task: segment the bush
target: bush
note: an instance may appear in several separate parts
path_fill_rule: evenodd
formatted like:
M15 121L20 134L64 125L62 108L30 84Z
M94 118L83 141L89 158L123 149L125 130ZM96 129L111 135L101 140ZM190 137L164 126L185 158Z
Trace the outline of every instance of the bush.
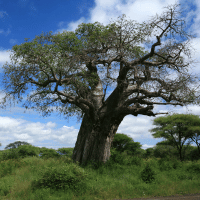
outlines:
M1 155L2 155L1 161L2 160L16 159L16 160L30 156L34 156L38 157L38 151L37 147L36 147L29 145L22 145L17 148L14 148L3 151Z
M182 165L181 161L175 160L171 161L173 162L172 166L174 170L175 169L182 168L183 165Z
M19 159L20 157L18 153L18 150L16 149L11 149L7 150L4 150L1 155L2 155L1 159L2 161L12 159Z
M20 157L24 158L29 156L33 157L34 156L38 157L38 152L37 147L35 147L28 145L22 145L18 147L17 150Z
M120 152L118 151L114 148L113 148L109 151L111 151L111 156L110 157L111 161L116 162L114 163L119 163L119 164L123 163L124 159Z
M155 179L155 177L156 173L151 169L153 168L151 168L149 163L147 163L146 167L144 169L141 173L141 177L144 182L149 183L153 182Z
M154 157L154 149L153 148L149 148L145 150L147 151L146 152L144 156L145 158L149 158Z
M196 173L200 174L200 165L197 163L192 163L191 165L187 166L186 171L194 174L198 174Z
M14 161L9 159L9 160L4 161L0 162L0 178L4 177L8 175L13 174L11 173L17 169L15 168L20 168L22 165L22 163L17 161Z
M40 157L44 159L53 158L61 158L61 155L58 153L53 149L48 149L46 148L42 150L42 155Z
M106 165L107 164L105 164L101 161L96 162L92 160L91 160L86 163L81 165L81 167L85 168L88 167L86 168L91 168L95 170L101 168Z
M134 165L141 166L142 162L142 158L141 158L137 156L133 156L135 157L130 157L130 158L127 162L126 160L126 165Z
M86 189L87 187L86 183L89 178L87 177L88 175L83 169L76 165L72 163L71 164L65 165L63 167L63 164L59 166L53 167L46 167L38 174L42 177L40 179L34 180L31 184L31 188L32 186L33 190L44 188L56 189L57 190L61 189L62 190L66 190L70 189L76 191L80 189Z
M196 162L200 159L200 155L198 149L199 148L192 147L193 149L189 152L187 156L187 160L191 160L193 163L193 161Z
M165 158L160 158L162 159L158 160L159 166L161 171L168 171L172 169L174 169L181 168L182 166L182 165L181 161L179 161L175 159L173 159L168 156Z

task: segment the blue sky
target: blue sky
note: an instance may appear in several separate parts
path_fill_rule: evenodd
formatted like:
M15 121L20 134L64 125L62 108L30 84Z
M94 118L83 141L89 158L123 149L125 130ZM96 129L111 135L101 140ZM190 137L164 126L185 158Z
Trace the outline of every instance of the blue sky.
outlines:
M61 0L57 1L49 0L38 1L34 0L0 0L0 70L6 61L10 62L10 52L7 50L11 50L14 45L19 45L25 42L23 38L30 38L29 41L33 40L35 36L39 36L42 32L46 33L50 31L54 34L61 33L65 30L70 31L75 31L79 24L84 23L93 23L97 21L105 25L116 20L121 14L126 14L127 19L135 20L141 22L149 19L149 17L154 16L163 12L163 7L176 2L181 3L186 11L186 19L191 31L197 36L190 45L197 50L192 55L195 60L199 62L200 46L200 2L197 0L190 1L160 0L154 0L150 1L146 0L95 0L67 1ZM56 113L52 113L51 116L43 117L37 111L29 110L24 113L25 109L18 104L14 107L9 107L5 110L1 110L0 117L0 143L2 144L0 150L4 150L5 146L16 141L24 141L30 143L35 146L56 149L64 147L74 147L76 142L78 133L81 123L77 123L76 116L70 118L68 122L62 114L60 118ZM133 138L135 142L140 142L143 149L152 147L163 139L154 139L149 130L153 128L153 117L142 115L135 116L127 115L120 125L117 132L126 134ZM154 105L154 113L171 111L178 113L200 115L200 108L196 105L192 105L188 106L189 111L184 107L178 106ZM199 72L200 64L196 63L192 72ZM106 95L106 99L111 93L114 88L110 87ZM5 95L0 92L0 99ZM119 74L116 71L114 78ZM2 86L0 86L0 91L2 91ZM163 116L162 114L155 117ZM197 144L191 143L195 146ZM0 75L2 78L2 72Z

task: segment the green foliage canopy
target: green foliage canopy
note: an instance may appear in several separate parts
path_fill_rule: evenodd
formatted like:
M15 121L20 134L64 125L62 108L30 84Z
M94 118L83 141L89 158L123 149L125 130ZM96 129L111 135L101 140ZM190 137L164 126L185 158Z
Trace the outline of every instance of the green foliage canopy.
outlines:
M89 106L82 98L78 103L78 98L85 97L93 90L95 85L99 80L96 70L91 66L88 71L81 66L91 60L95 60L105 66L106 63L100 61L101 58L109 56L108 50L116 51L137 58L144 55L144 48L140 47L138 44L143 41L152 32L149 25L129 22L129 26L132 25L131 28L134 35L127 33L130 41L124 44L124 46L119 49L116 35L121 31L120 26L117 26L116 22L105 26L101 25L98 21L93 24L89 23L87 24L83 23L79 25L75 32L69 31L52 35L51 31L45 35L43 33L31 41L27 42L29 38L25 38L25 43L13 46L12 51L13 55L11 57L12 64L10 65L6 63L3 67L4 71L4 76L3 83L5 86L5 90L6 95L2 104L3 109L5 106L6 100L10 99L11 103L16 102L21 102L24 98L24 94L28 91L26 101L22 106L42 112L43 116L49 115L50 113L54 111L52 107L61 113L63 113L66 118L74 115L78 115L79 119L83 117L83 113L85 110L84 106L80 106L81 100ZM104 83L109 80L105 78L102 82ZM124 20L125 15L123 15L121 21ZM34 85L37 89L32 89ZM134 46L130 44L134 42ZM27 89L33 90L30 92Z
M26 142L20 141L16 141L16 142L8 144L4 149L6 150L9 149L13 149L17 148L22 145L32 145Z
M159 143L156 144L159 145L170 145L174 147L176 147L180 154L180 158L182 159L181 152L184 144L188 139L187 146L189 146L191 142L191 138L194 138L194 134L195 132L198 136L200 133L200 119L198 116L190 114L184 115L186 114L174 114L170 116L170 115L163 117L159 117L155 119L153 125L154 125L158 126L148 131L153 132L155 132L151 135L156 138L165 138L165 141L163 141ZM196 141L197 146L199 146L198 142Z
M128 154L133 155L137 155L141 153L144 153L141 148L142 145L138 142L134 142L134 140L130 137L125 134L121 133L116 133L114 137L113 141L111 145L111 148L115 148L117 151L121 153L126 151Z

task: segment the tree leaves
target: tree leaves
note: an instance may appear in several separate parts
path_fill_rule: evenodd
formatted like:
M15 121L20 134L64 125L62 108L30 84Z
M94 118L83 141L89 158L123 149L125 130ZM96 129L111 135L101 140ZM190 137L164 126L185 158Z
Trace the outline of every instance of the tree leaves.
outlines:
M180 156L181 161L182 159L182 150L183 146L186 141L186 140L190 139L194 137L194 134L196 131L199 136L200 132L200 120L198 116L190 114L184 115L186 114L174 114L170 116L170 115L163 117L159 117L155 119L153 125L154 125L158 126L148 131L155 132L152 134L154 138L165 138L166 140L159 143L156 145L169 145L173 146L178 149ZM188 140L187 146L191 143L191 139L189 142ZM197 146L199 145L196 140Z

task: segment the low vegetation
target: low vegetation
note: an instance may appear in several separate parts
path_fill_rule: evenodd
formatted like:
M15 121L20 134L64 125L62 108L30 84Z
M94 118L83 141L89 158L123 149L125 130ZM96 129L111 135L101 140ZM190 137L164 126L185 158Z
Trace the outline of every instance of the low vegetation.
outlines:
M197 159L192 161L187 159L182 162L178 160L178 156L168 156L160 158L153 156L134 156L126 152L119 152L114 148L111 149L112 158L104 165L101 163L90 163L85 166L81 166L77 163L73 163L71 159L73 148L63 148L58 150L66 154L62 156L52 149L34 147L34 146L23 145L18 148L0 151L0 199L4 200L8 199L23 200L57 200L55 199L64 200L85 200L104 199L108 200L115 199L124 199L159 196L169 196L177 194L182 195L192 193L199 193L200 163ZM44 152L39 158L39 152Z

